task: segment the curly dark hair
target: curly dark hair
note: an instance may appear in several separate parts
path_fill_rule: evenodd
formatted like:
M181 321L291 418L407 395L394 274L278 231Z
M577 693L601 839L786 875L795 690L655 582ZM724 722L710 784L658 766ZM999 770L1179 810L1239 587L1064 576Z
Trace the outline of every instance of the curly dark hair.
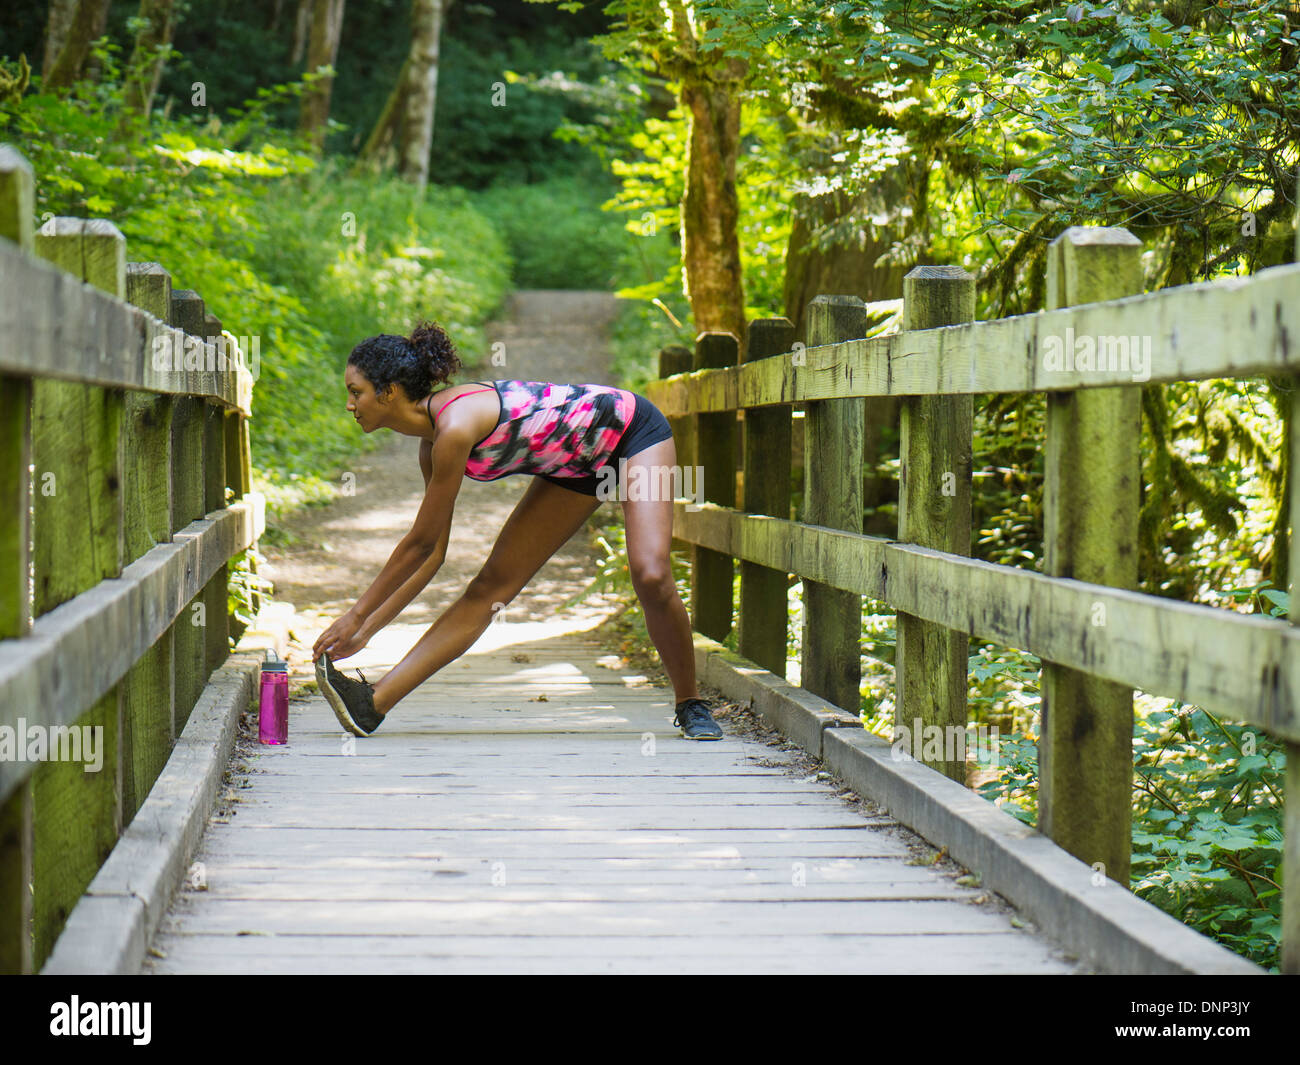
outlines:
M356 366L371 383L376 393L381 393L393 383L401 384L410 400L419 401L431 393L435 387L448 381L461 366L455 347L447 333L435 323L420 321L409 338L386 334L370 337L353 348L347 364Z

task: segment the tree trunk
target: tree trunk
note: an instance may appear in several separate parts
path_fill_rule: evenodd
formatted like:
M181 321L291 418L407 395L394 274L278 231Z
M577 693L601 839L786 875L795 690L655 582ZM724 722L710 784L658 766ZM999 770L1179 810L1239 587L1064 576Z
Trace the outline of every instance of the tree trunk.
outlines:
M296 11L293 45L290 59L291 65L296 66L303 61L312 20L312 14L315 0L298 0Z
M867 302L896 299L902 297L902 280L909 266L901 263L876 265L876 260L909 234L910 196L898 170L885 173L868 192L851 201L841 190L821 197L800 197L794 213L786 257L784 289L784 315L794 323L796 339L804 340L804 317L807 304L819 294L844 294L857 296ZM838 243L822 247L812 246L813 231L842 219L856 220L850 228L861 236L857 243Z
M145 21L136 38L127 72L136 72L127 82L125 97L125 107L147 118L164 68L164 60L157 49L170 44L173 30L174 0L140 0L139 18Z
M91 44L106 34L108 18L112 0L105 0L96 7L95 16L90 35ZM98 83L101 75L100 61L93 55L87 55L82 73L83 79Z
M106 23L109 0L80 0L63 34L58 53L43 80L43 89L67 89L80 77L91 43L101 34ZM56 24L56 14L60 19L67 11L62 5L58 12L52 4L47 32L47 46L60 27Z
M906 239L917 216L925 214L911 203L910 182L901 165L884 173L866 193L851 199L842 192L801 200L794 216L787 252L784 294L785 316L795 323L795 338L806 343L804 324L807 305L818 295L853 295L869 302L901 298L906 263L876 265L876 260L897 242ZM898 499L897 478L876 473L878 465L896 456L900 401L895 397L864 398L863 483L864 533L894 538L898 525L887 507ZM850 229L861 235L859 242L813 247L813 230L841 219L851 220Z
M337 58L344 12L345 0L316 0L313 10L306 68L307 72L317 72L327 66L332 67ZM318 153L323 148L330 107L330 99L333 75L319 79L311 89L304 91L300 113L299 132L310 138Z
M387 169L392 163L392 147L398 128L398 119L402 111L402 102L406 86L410 61L409 56L400 71L394 87L377 122L360 153L358 159L358 163L373 163L378 169Z
M415 185L421 194L427 186L438 74L440 33L443 14L443 0L413 0L411 49L404 69L405 81L402 97L399 177Z
M41 69L42 81L47 81L65 43L78 7L78 0L50 0L48 13L43 62Z
M740 341L742 362L745 333L743 285L738 236L739 209L736 188L736 164L739 142L740 102L736 89L746 70L746 62L738 59L706 60L700 56L691 23L680 0L669 3L678 50L676 58L681 70L681 105L689 120L686 185L681 208L684 277L696 332L719 331L732 333Z

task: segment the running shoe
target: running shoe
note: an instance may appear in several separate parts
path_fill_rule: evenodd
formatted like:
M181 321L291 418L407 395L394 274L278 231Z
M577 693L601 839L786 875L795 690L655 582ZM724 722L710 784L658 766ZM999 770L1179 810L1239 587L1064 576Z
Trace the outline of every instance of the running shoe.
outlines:
M373 695L374 689L357 670L359 681L345 676L338 671L330 661L327 651L322 653L314 665L320 691L325 695L341 725L354 735L361 736L372 734L384 720L384 716L375 711Z
M723 738L722 730L712 717L708 706L701 698L691 698L677 705L673 724L679 727L684 738L696 740L715 740Z

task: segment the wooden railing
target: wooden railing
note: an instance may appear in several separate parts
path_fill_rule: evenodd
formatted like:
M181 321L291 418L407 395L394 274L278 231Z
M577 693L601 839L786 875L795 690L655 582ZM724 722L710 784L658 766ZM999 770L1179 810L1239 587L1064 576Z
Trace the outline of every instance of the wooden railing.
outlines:
M802 686L848 711L859 713L861 596L882 601L897 611L895 724L966 728L968 640L972 635L1033 653L1042 659L1039 828L1064 848L1128 888L1130 855L1133 687L1219 711L1283 741L1287 756L1286 795L1300 797L1300 602L1292 579L1291 623L1137 593L1140 384L1261 375L1300 376L1300 264L1268 269L1250 278L1191 285L1142 296L1141 245L1126 229L1073 228L1050 246L1046 312L974 323L974 279L959 267L917 267L905 279L903 331L866 340L864 305L854 297L818 296L809 309L808 346L796 345L788 319L765 319L749 325L745 363L737 365L737 337L702 334L691 373L669 363L645 391L667 416L693 424L677 462L703 467L705 505L675 503L674 538L693 545L692 616L696 630L720 641L731 631L733 559L741 563L738 652L774 673L786 674L787 573L803 579ZM1047 393L1044 573L970 559L973 397L975 393ZM900 397L901 413L898 540L862 535L863 397ZM1285 808L1282 972L1300 972L1300 800ZM804 404L804 505L802 521L791 521L791 404ZM1300 558L1300 407L1291 408L1291 559ZM744 463L734 450L738 410L744 410ZM1075 362L1084 338L1095 343L1092 363ZM964 764L929 763L963 781ZM744 509L736 504L737 465L743 465Z
M33 172L15 150L0 146L0 331L0 745L0 824L0 972L36 972L50 951L68 915L150 790L211 674L229 653L228 562L258 539L264 527L263 498L250 490L249 418L254 374L222 340L222 327L194 292L172 291L169 273L155 263L127 263L123 235L107 221L49 218L35 231Z

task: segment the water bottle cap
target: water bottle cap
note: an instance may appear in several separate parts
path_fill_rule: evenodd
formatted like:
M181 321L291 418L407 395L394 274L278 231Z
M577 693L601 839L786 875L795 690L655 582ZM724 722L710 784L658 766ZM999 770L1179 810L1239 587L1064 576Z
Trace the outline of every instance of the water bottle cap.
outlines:
M262 668L262 672L279 673L287 673L287 662L278 658L273 648L267 648L265 654L265 660Z

